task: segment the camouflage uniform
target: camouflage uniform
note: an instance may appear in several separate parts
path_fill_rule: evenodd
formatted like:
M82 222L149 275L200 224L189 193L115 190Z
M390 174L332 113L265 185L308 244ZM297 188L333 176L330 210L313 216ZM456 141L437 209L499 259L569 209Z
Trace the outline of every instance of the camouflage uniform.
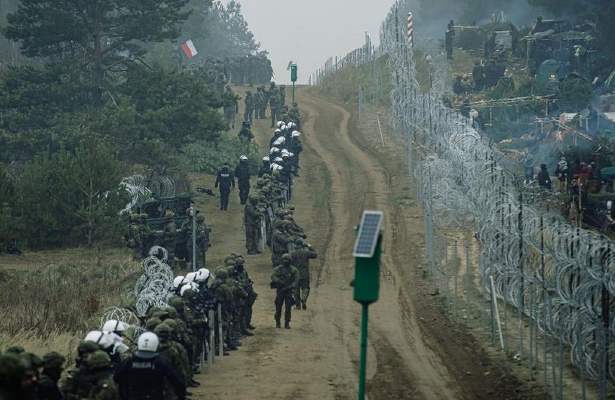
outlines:
M297 304L297 308L307 309L306 304L310 291L310 283L309 260L317 258L317 254L311 247L307 246L302 239L297 239L295 242L296 249L290 253L291 259L291 263L299 272L299 281L295 293L295 297Z
M186 360L181 355L176 343L173 342L172 337L172 329L167 323L161 323L155 328L154 332L158 337L160 342L159 345L158 352L160 356L165 358L180 376L183 382L187 385L190 381L190 375L186 375L189 370L190 366L184 363ZM175 393L172 391L167 391L165 399L175 399Z
M281 104L281 100L280 96L279 91L274 88L273 90L272 88L271 94L269 99L269 103L271 112L271 128L274 128L277 121L279 111L280 111Z
M290 236L280 229L275 229L273 233L271 241L272 261L272 266L274 267L280 264L281 259L282 255L288 252L288 245L291 240Z
M37 393L40 400L62 400L63 398L58 385L63 369L63 365L66 360L62 355L56 352L50 352L43 357L44 368L40 378L37 390Z
M275 268L271 276L271 288L276 289L275 308L275 313L274 318L276 322L276 327L279 328L282 309L283 305L285 306L285 328L290 329L291 314L294 301L293 295L299 281L299 272L291 263L291 259L288 254L284 254L281 259L282 264Z
M261 225L261 214L258 209L258 199L254 196L250 196L244 210L244 220L246 239L246 247L248 255L252 255L259 254L258 247L259 230Z
M182 341L182 335L180 326L176 319L168 319L163 322L171 328L171 339L169 343L175 350L175 351L179 356L180 363L182 366L182 375L186 377L186 386L190 383L192 379L192 371L190 359L189 354L185 346Z
M239 293L241 297L240 302L239 324L240 332L243 335L251 336L252 334L247 330L252 328L251 322L252 316L252 309L257 297L255 290L254 292L253 282L250 278L248 273L245 269L245 260L240 256L236 258L235 263L231 270L231 275L238 284L241 290Z
M245 100L244 121L246 121L252 123L255 103L254 102L254 97L250 91L249 90L246 94Z
M26 366L25 364L18 354L7 352L3 354L0 353L0 399L25 399L25 393L23 393L21 384L26 372Z
M261 114L262 104L264 100L264 98L262 94L261 88L259 87L253 97L254 109L254 118L256 119L260 119L262 118Z
M83 363L73 378L73 387L71 392L66 394L66 400L86 399L91 400L119 400L119 393L116 385L113 379L113 372L110 359L107 353L101 350L97 350L86 357Z

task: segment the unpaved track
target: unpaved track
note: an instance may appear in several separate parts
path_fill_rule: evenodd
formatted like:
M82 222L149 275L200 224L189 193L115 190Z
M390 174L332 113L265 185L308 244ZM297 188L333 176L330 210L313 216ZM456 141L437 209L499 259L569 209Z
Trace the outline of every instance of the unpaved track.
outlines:
M370 399L480 399L496 395L501 399L518 398L496 389L505 376L491 371L475 341L442 318L429 295L429 287L418 279L424 261L422 212L411 198L402 208L398 203L399 197L410 190L402 149L387 134L387 146L375 151L364 135L349 125L350 115L345 109L304 89L299 89L299 102L305 115L301 177L297 181L294 203L298 220L304 227L320 256L312 265L312 290L307 311L294 311L291 331L273 329L273 293L268 287L271 268L268 255L248 258L248 266L259 295L255 308L256 336L245 340L241 350L222 360L199 378L203 385L192 393L199 399L351 399L356 397L357 356L359 344L358 329L360 309L352 300L353 259L351 255L354 231L363 209L379 209L385 212L385 232L380 301L370 309L370 344L368 358L368 393ZM214 235L217 221L226 225L211 252L211 259L218 260L232 251L243 253L239 217L220 217L214 214ZM269 125L259 121L256 125L257 140L264 144L269 138ZM235 236L225 241L226 234Z

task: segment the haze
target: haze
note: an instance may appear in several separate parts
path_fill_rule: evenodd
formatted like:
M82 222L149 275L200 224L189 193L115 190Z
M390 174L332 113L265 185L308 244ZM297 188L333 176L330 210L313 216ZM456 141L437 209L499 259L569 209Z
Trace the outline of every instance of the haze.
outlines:
M307 83L309 74L324 63L329 56L343 55L363 43L365 32L369 32L375 42L378 38L379 26L394 0L387 0L244 0L241 2L244 15L257 39L270 54L277 82L288 83L290 74L286 70L289 60L298 62L300 83Z

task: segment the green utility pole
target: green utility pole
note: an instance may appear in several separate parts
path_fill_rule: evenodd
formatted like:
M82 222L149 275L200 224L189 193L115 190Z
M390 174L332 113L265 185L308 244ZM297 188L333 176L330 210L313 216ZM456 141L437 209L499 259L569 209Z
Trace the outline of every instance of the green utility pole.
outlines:
M353 283L354 289L353 296L355 301L361 304L362 310L359 377L358 400L365 400L366 367L368 330L368 313L369 305L377 301L379 296L380 258L381 252L383 212L377 211L364 211L358 235L354 246L353 255L355 259L355 277Z
M291 72L292 90L292 99L293 105L295 102L295 85L298 78L298 69L297 64L293 63L290 68L291 68Z

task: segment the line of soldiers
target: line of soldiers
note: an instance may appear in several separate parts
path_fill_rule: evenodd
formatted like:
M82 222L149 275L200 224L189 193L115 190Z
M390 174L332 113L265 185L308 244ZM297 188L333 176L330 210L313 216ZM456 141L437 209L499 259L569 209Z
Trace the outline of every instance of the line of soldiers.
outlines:
M267 117L266 113L267 107L269 107L272 124L272 128L286 106L286 88L282 84L277 88L275 82L271 82L269 90L267 90L265 86L258 87L256 93L247 90L245 100L244 121L252 123L254 119L266 119Z
M307 235L294 219L294 207L288 205L292 194L292 178L299 176L299 156L302 150L300 138L301 134L297 129L297 123L287 117L286 121L278 121L276 129L270 141L269 155L264 157L254 192L250 197L244 211L244 220L246 235L246 246L249 255L262 253L265 244L270 246L273 271L271 278L271 288L276 290L275 309L274 317L277 329L281 327L282 308L284 307L284 327L289 330L293 304L299 309L307 310L307 301L310 290L309 260L317 257L317 254L306 241Z
M164 247L168 252L168 262L172 267L176 260L184 260L187 264L191 265L193 261L193 218L189 214L194 205L189 194L181 194L176 198L174 207L164 207L160 200L153 198L146 201L141 207L143 213L134 213L130 215L128 230L125 239L128 247L132 249L136 260L147 257L149 249L154 246ZM196 209L196 239L197 253L196 268L203 268L206 253L210 246L210 237L211 229L205 222L205 217Z
M252 309L256 296L242 256L232 255L226 259L224 267L217 267L215 276L211 279L209 270L203 268L183 276L177 276L173 282L173 291L166 302L166 306L151 308L138 327L119 320L107 320L99 330L90 331L78 345L74 365L65 372L66 357L56 352L50 352L41 358L15 345L0 354L0 399L47 400L151 400L186 399L190 394L186 388L200 386L193 378L204 356L216 348L216 343L210 343L208 313L221 305L224 336L223 351L236 350L241 336L250 336Z

